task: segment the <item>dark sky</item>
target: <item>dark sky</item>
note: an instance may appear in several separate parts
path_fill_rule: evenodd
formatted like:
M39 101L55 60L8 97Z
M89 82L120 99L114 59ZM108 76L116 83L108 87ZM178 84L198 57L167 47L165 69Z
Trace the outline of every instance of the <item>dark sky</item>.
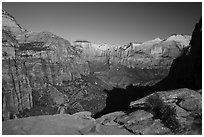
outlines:
M172 34L191 34L194 28L195 24L199 20L202 15L202 2L189 3L185 2L181 3L141 3L137 2L131 3L70 3L30 3L32 2L24 3L8 3L2 3L2 8L15 17L18 22L22 27L35 32L49 31L70 41L79 40L88 40L97 43L104 43L120 45L126 44L130 42L141 42L153 39L158 37L163 38L168 38Z

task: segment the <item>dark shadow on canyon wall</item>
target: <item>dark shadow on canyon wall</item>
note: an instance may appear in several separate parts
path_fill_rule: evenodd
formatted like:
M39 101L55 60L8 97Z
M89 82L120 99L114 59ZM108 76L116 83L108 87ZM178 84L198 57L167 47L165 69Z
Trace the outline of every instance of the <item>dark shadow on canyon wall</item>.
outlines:
M116 111L125 111L130 109L129 105L131 101L134 101L144 97L154 92L159 91L163 91L176 89L181 88L187 88L197 90L202 88L202 19L200 19L199 23L197 23L193 32L191 41L190 42L191 47L190 49L186 49L182 55L178 58L174 60L170 69L168 76L161 81L156 84L157 85L149 86L145 86L135 87L131 85L129 86L125 89L115 88L112 90L105 90L105 91L108 95L107 99L106 100L106 108L92 117L97 118L105 114L110 113Z
M141 87L143 86L137 87L135 87L131 85L124 89L119 88L115 88L112 90L105 90L108 96L106 100L106 107L101 112L97 113L92 117L97 118L102 116L102 115L116 111L125 111L129 109L129 106L130 102L141 98L145 96L146 96L154 91L153 87L147 86Z
M158 88L158 89L162 88L162 90L166 90L182 88L187 88L196 90L202 88L202 19L200 19L199 23L197 23L194 30L192 34L192 38L190 42L191 48L189 49L186 49L182 55L178 58L174 60L171 66L169 74L167 77L156 85L154 86Z

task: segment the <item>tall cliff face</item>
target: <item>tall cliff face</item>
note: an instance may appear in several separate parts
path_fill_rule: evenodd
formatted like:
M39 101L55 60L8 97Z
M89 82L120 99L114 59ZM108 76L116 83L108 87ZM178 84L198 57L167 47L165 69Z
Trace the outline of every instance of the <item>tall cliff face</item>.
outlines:
M94 81L87 81L85 77L90 73L88 63L80 57L80 51L71 45L70 42L49 32L36 33L23 29L18 25L13 17L3 11L2 20L3 24L2 37L2 49L3 63L2 67L3 95L3 114L4 120L16 114L20 116L21 113L26 116L28 112L35 110L37 113L42 114L58 113L60 108L64 107L71 113L85 109L90 110L93 112L101 110L105 104L105 93L95 92L96 88L100 92L105 86L99 86L96 87ZM94 101L95 106L86 105ZM41 110L37 110L35 109L41 108ZM97 106L97 109L92 108Z
M154 61L157 60L162 60L165 56L165 60L167 58L174 59L181 55L183 49L188 47L190 42L191 36L185 35L173 35L166 40L162 40L158 38L142 43L130 43L126 45L121 46L109 45L106 44L102 45L97 44L86 41L77 41L74 43L75 47L76 47L82 50L82 54L85 54L82 56L85 56L87 61L98 60L100 61L99 57L102 58L102 57L106 59L107 63L112 64L116 64L120 63L120 64L128 67L129 68L133 68L138 67L142 68L151 66L152 68L155 67L161 67L158 64L159 61Z
M197 23L193 32L192 36L193 36L190 43L191 47L190 55L191 61L193 67L192 70L192 74L195 81L194 84L194 88L199 89L203 88L202 87L202 17L199 22L200 23Z
M10 28L12 31L20 31L21 29L21 27L17 22L14 17L10 15L10 14L3 10L2 11L2 26L3 28L6 27Z

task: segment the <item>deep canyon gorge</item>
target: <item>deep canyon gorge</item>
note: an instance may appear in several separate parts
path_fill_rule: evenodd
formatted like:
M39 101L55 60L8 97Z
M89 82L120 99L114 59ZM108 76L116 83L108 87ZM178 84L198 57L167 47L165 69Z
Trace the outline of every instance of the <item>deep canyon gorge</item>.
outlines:
M156 38L142 43L138 42L132 42L120 46L104 44L98 44L84 40L79 40L71 42L50 32L34 32L21 27L13 16L3 10L2 15L2 103L3 134L201 134L202 128L202 19L197 23L192 31L192 36L180 34L174 34L165 39ZM52 126L52 120L56 125Z

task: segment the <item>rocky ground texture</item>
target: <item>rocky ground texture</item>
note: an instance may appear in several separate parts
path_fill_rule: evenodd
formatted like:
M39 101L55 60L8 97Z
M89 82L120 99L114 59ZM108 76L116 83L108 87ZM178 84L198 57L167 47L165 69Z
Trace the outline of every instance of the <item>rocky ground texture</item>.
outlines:
M99 118L95 119L91 117L91 112L86 111L76 113L72 115L66 114L51 115L45 116L40 116L18 119L13 120L9 120L3 123L3 134L19 134L24 135L33 134L37 135L60 134L64 135L69 134L75 134L102 135L129 135L133 134L142 135L153 135L176 134L201 134L202 130L202 97L199 92L187 89L177 89L179 90L163 91L154 93L146 97L136 101L131 102L130 106L133 108L128 111L124 112L120 111L107 114Z

